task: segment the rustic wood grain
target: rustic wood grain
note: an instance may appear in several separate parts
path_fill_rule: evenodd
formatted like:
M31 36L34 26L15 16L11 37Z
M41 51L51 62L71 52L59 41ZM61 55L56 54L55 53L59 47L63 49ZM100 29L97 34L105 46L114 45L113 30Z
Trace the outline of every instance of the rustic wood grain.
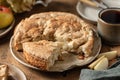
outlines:
M25 66L16 61L11 54L10 50L9 49L9 42L14 30L14 28L11 32L4 37L2 38L0 38L0 62L6 62L14 65L21 69L25 74L28 80L78 80L79 78L81 68L80 67L69 70L61 73L53 72L44 72L37 70L32 69ZM37 13L51 11L61 11L68 12L78 15L78 13L76 11L76 6L77 0L55 0L49 4L48 7L45 7L41 5L38 5L34 6L32 10L31 11L18 14L15 14L15 17L16 21L15 26L23 19L30 16L31 15ZM102 52L113 50L117 50L119 54L120 52L120 46L111 46L103 44L102 47L101 53ZM85 66L81 67L84 68L84 67Z

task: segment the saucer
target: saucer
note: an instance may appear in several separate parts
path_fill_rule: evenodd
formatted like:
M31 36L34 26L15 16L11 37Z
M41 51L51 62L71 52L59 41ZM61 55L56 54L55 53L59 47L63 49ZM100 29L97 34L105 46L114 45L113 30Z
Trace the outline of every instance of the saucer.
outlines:
M98 15L99 11L100 11L103 9L101 8L92 7L82 3L82 2L79 1L76 6L76 9L79 15L83 18L91 22L96 24L97 23ZM102 0L102 2L103 2L107 5L109 6L107 7L115 7L120 8L120 0Z

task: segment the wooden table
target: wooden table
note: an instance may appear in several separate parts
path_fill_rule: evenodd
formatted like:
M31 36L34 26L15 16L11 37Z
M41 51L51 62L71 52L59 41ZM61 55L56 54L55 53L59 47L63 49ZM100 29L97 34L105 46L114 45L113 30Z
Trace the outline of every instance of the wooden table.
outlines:
M0 62L6 62L14 65L20 68L25 74L28 80L77 80L79 79L80 71L80 70L85 67L83 66L81 69L80 67L69 70L61 73L53 72L44 72L37 70L32 69L25 66L16 61L11 54L9 48L9 42L14 30L15 29L11 30L9 34L8 34L4 37L0 39ZM30 12L26 12L19 14L15 14L16 21L15 26L20 22L20 20L30 16L31 14L43 12L52 11L61 11L68 12L78 15L78 13L76 11L76 6L77 0L54 0L53 2L48 5L48 7L45 7L41 5L37 5L33 7L33 8ZM119 54L120 52L120 46L112 46L104 45L103 43L101 51L102 52L113 50L117 50Z

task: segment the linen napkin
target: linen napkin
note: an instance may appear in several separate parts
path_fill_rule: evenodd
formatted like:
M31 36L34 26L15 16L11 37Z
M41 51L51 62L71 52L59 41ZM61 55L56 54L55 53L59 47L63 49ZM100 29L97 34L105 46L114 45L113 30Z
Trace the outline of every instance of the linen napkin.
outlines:
M118 61L111 66L106 70L98 71L96 70L84 69L81 70L80 79L78 80L120 80L120 60Z

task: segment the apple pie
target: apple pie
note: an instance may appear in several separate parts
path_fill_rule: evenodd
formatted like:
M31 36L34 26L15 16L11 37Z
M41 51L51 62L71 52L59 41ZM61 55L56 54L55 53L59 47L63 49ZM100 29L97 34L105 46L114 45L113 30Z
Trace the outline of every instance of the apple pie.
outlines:
M0 80L7 80L8 72L8 66L6 65L0 65Z
M31 64L37 67L39 67L45 70L45 69L49 69L49 67L54 65L55 62L61 54L70 54L81 55L85 57L88 57L92 55L92 51L94 42L94 38L93 31L91 27L92 26L88 24L83 20L77 16L73 14L69 13L61 12L43 12L45 13L41 13L35 14L21 21L17 26L14 32L14 38L13 42L14 44L14 48L18 51L23 51L24 54L27 61Z

